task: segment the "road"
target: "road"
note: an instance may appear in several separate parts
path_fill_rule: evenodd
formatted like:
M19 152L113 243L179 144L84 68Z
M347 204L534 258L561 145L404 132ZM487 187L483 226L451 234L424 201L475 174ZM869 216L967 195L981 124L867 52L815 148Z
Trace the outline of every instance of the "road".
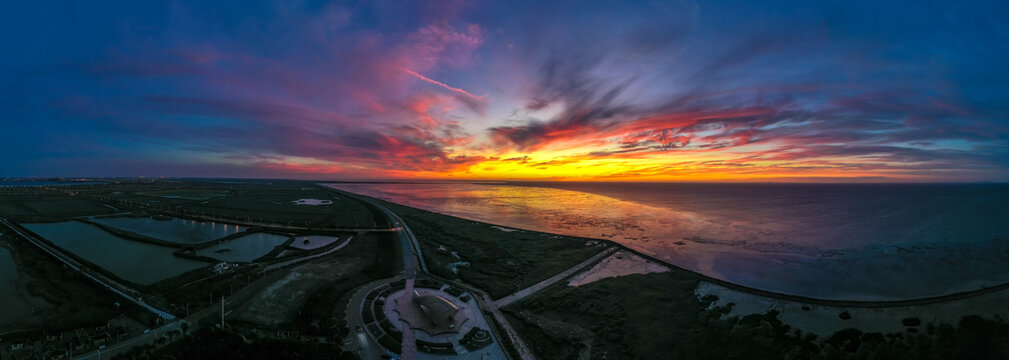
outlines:
M400 240L404 262L404 268L403 277L406 281L408 294L413 291L413 284L419 267L422 272L426 272L427 268L422 256L419 244L414 234L400 217L384 206L368 199L362 198L361 199L383 212L386 216L392 228L398 230L397 234ZM403 339L400 358L404 360L413 360L416 356L416 344L414 340L414 334L412 329L404 328L403 335ZM356 307L362 307L362 304Z
M517 332L508 322L506 318L499 308L493 306L493 302L487 293L481 290L475 289L475 298L482 308L488 309L495 320L505 333L522 360L534 360L536 359L532 352L524 342Z
M538 283L497 300L492 303L493 308L498 308L506 306L512 303L535 293L557 282L575 274L577 272L609 255L618 250L618 248L613 246L571 267L564 271Z
M352 351L356 350L359 356L365 360L376 360L380 359L381 353L375 349L381 349L376 340L372 338L364 328L367 326L364 322L361 316L364 310L364 305L365 297L375 289L388 283L400 280L402 276L389 279L385 279L374 281L363 286L352 296L348 303L347 318L348 327L354 332L353 342L348 344L345 350ZM359 327L362 331L356 331Z
M176 321L164 325L158 328L153 329L146 333L120 342L117 344L107 346L102 349L72 358L76 360L101 359L101 358L110 359L115 356L128 351L135 346L149 344L155 342L159 336L163 336L167 333L174 330L182 331L181 324L185 321Z
M74 360L93 359L99 359L99 352L103 358L108 358L128 351L133 347L152 343L156 341L159 335L164 335L167 331L180 330L182 323L198 324L203 318L220 316L221 306L221 300L207 307L193 313L184 319L166 324L145 334L140 335L107 347L99 351L94 351L76 358ZM268 286L284 275L279 272L258 280L236 292L223 300L228 308L233 308L259 293L264 287Z
M24 232L14 226L5 219L0 218L0 222L11 230L76 271L118 294L166 320L172 320L177 317L165 311L144 302L138 297L139 292L88 268L74 259L66 255L59 249L49 245L33 235Z
M389 220L391 226L397 233L400 238L403 249L404 263L405 268L404 273L408 279L415 277L418 265L422 272L429 272L422 255L418 240L412 231L399 216L386 207L369 199L361 197L359 199L368 203L383 212Z

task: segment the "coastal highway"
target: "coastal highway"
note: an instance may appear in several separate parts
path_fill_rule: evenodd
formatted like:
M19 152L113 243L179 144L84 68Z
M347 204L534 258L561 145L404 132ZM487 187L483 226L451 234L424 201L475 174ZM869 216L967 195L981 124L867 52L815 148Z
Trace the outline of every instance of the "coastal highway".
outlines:
M401 241L404 259L404 273L409 280L415 277L418 265L422 272L427 272L428 268L423 258L420 247L415 235L399 216L386 207L362 196L357 198L367 203L382 211L389 221L391 226L392 230L396 231Z
M419 265L421 272L427 272L427 267L421 254L419 243L414 234L400 217L387 208L369 199L359 198L383 212L389 221L392 228L397 230L402 248L402 252L404 260L404 268L403 277L406 281L407 285L407 291L412 292L413 282L415 279ZM416 356L416 344L413 340L414 336L411 329L404 329L403 334L403 339L401 351L401 359L408 360L413 360ZM363 303L355 307L363 309Z
M388 219L392 228L398 230L398 234L402 246L404 261L404 271L402 275L392 278L369 283L353 295L348 305L348 325L353 328L357 326L366 327L360 314L363 310L364 297L373 289L382 286L387 283L402 279L406 280L408 289L412 288L417 272L428 273L428 268L423 258L418 240L412 231L399 216L386 207L364 197L356 197L380 210ZM477 300L480 307L488 309L499 325L504 328L505 333L516 347L522 360L534 360L535 358L513 328L508 324L503 314L493 304L485 292L476 289L478 293ZM358 355L366 360L377 359L375 350L380 350L376 340L371 338L368 330L354 335L351 344L358 349ZM416 355L416 345L414 341L410 341L414 336L405 332L401 359L413 360Z

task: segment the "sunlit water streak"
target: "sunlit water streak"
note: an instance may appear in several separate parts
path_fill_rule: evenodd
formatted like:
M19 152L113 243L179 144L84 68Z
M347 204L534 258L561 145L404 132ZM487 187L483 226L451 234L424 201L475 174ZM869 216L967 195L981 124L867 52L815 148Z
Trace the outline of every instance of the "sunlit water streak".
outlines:
M607 184L591 183L487 184L447 182L439 183L329 184L333 187L439 213L516 228L612 240L687 269L751 287L792 294L828 299L892 300L936 296L1009 282L1009 185L804 185L756 184Z

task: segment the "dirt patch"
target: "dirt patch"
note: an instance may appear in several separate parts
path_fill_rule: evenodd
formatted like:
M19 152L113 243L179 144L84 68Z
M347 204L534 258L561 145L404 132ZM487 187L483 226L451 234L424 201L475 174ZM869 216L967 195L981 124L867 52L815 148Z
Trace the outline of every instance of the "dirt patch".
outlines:
M657 263L626 251L619 251L604 259L590 269L576 275L569 280L568 286L579 286L594 282L602 279L629 275L668 272L670 268L662 264Z
M340 280L347 276L352 276L359 273L368 264L361 259L353 258L346 258L339 261L334 261L308 264L291 269L286 275L263 290L253 298L243 307L238 315L240 319L262 326L271 328L291 323L296 317L300 309L305 306L313 306L306 303L310 295L322 284Z

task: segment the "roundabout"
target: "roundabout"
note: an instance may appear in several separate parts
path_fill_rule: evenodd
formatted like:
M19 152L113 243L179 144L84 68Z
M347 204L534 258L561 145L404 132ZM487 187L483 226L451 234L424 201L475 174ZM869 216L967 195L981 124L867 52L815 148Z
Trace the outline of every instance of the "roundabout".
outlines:
M412 282L402 279L372 287L364 297L361 309L362 330L387 353L400 354L405 339L413 338L417 359L489 359L506 358L503 349L495 340L487 320L480 311L477 303L471 294L433 279L420 277Z

